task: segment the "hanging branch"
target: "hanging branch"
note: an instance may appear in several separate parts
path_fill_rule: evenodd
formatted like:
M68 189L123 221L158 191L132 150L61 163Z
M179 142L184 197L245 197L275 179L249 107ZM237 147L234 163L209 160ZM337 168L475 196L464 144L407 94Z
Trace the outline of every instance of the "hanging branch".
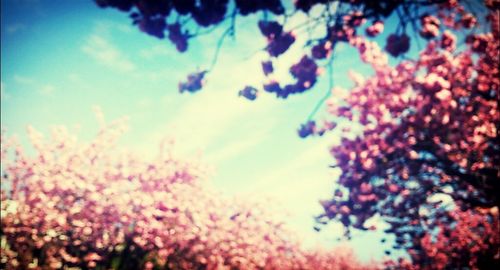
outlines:
M331 95L333 87L334 82L333 81L333 61L334 57L335 43L332 46L331 56L328 62L329 83L328 88L324 96L320 99L311 112L307 118L307 122L311 121L315 115L319 110L324 103ZM335 2L333 8L329 5L327 9L328 15L328 22L334 21L338 19L339 15L341 12L342 4ZM332 9L334 10L332 14Z
M227 35L231 35L234 36L235 32L235 19L237 14L235 9L233 12L230 26L227 28L219 39L214 56L214 57L210 66L207 70L208 71L212 71L215 66L217 62L218 56L220 52L220 50L223 44L223 42Z
M315 106L311 113L309 115L307 119L307 122L311 121L312 119L321 107L325 101L329 98L332 92L333 84L333 60L334 58L333 53L333 49L332 51L332 55L328 63L329 77L329 85L327 90L325 94L318 102Z

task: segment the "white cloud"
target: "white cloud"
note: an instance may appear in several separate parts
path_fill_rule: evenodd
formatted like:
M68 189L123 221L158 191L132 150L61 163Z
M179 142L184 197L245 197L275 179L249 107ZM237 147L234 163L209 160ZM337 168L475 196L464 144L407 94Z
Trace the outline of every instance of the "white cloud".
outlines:
M253 147L258 145L270 135L271 129L271 124L259 131L251 133L250 136L236 140L233 142L229 143L222 148L214 152L209 155L207 155L206 159L209 164L219 164L249 150Z
M94 58L96 61L117 71L124 72L129 72L135 70L135 66L119 49L115 47L112 43L101 36L94 34L89 37L86 42L82 47L83 52Z
M317 244L322 236L316 235L312 229L314 223L313 216L321 213L322 209L319 203L319 199L329 199L335 184L335 180L338 176L338 171L326 167L332 159L328 150L330 138L326 138L323 140L314 142L302 152L297 153L295 158L289 159L283 157L283 164L273 170L268 170L263 173L253 175L255 182L250 184L245 191L241 192L240 196L257 197L270 197L274 199L286 208L289 215L287 222L296 229L301 232L302 237L311 245ZM339 233L337 226L334 230Z
M190 142L191 150L203 147L209 147L219 140L221 135L235 132L229 129L237 125L240 131L242 127L237 123L246 123L248 117L256 117L263 116L261 123L264 130L276 119L265 113L271 110L275 112L275 105L280 102L268 95L260 96L256 104L238 96L238 91L247 84L258 86L259 81L263 80L263 75L259 68L254 68L260 66L260 60L254 57L251 61L241 62L241 55L235 56L230 54L226 55L221 54L219 59L221 63L212 71L205 76L206 84L201 91L191 95L187 93L181 94L187 99L185 105L174 113L179 116L164 126L163 131L173 134L183 141ZM253 134L257 136L246 142L227 145L217 153L213 153L213 158L220 161L233 155L238 151L243 151L258 143L266 134ZM141 52L142 57L154 57L160 55L169 55L172 51L164 46L156 46L151 49ZM165 97L163 104L179 106L179 104L170 104L169 100Z
M159 103L163 108L158 109L158 114L175 114L177 117L169 118L168 122L157 128L157 132L150 134L147 142L158 142L166 136L171 136L178 142L177 149L182 155L209 148L217 149L205 154L203 159L212 164L233 157L240 151L244 151L254 146L264 139L276 119L272 117L261 117L257 127L245 124L249 117L257 117L265 115L269 111L274 109L274 101L271 97L262 99L257 105L237 96L237 91L215 89L211 86L218 84L214 80L214 84L193 95L186 93L182 94L181 98L169 99L168 96L180 94L176 93L168 93ZM245 134L244 138L233 136L235 132L239 134ZM220 142L229 142L221 146Z
M142 49L139 53L140 56L146 59L151 59L155 58L159 56L164 56L166 57L174 55L172 54L176 54L179 52L174 52L174 49L171 47L165 45L167 44L164 44L160 45L156 45L151 47L147 49Z
M240 106L237 101L242 102L233 96L228 96L226 92L219 91L212 93L206 92L197 93L198 96L192 98L189 103L185 106L177 113L178 117L168 124L165 130L171 131L175 131L176 136L198 147L207 146L215 140L219 134L226 132L226 129L231 122L240 117L243 113Z
M308 175L305 177L297 173L302 171L313 172L318 171L323 176L327 173L332 173L326 166L332 159L330 156L328 149L331 142L328 138L322 138L321 141L314 142L314 145L301 153L297 153L296 158L288 161L282 166L263 175L256 175L257 180L252 187L253 192L273 192L278 189L286 188L286 196L289 196L293 193L300 193L314 186L314 181L309 180L316 178L317 175ZM318 164L326 170L319 170L315 168Z
M56 88L51 84L43 83L40 82L31 77L27 77L19 75L15 75L14 74L13 79L18 84L26 86L35 90L40 94L44 96L49 96L53 94Z

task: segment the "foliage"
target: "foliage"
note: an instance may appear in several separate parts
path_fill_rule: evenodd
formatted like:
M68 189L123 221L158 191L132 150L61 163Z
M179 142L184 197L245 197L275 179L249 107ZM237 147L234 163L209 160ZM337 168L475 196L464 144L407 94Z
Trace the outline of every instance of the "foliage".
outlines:
M296 79L295 83L282 85L277 82L270 82L274 87L267 87L270 83L264 83L262 89L275 94L279 98L286 98L292 94L302 93L311 89L316 84L319 73L318 62L331 61L336 44L348 42L352 37L360 36L360 30L364 30L369 37L374 38L384 31L384 20L394 13L398 14L401 26L387 38L386 50L393 56L398 56L407 52L410 46L410 39L405 33L406 26L410 24L417 33L416 21L425 10L438 7L449 7L457 1L430 0L422 1L395 1L341 0L337 1L315 0L294 1L294 6L290 7L288 2L283 3L279 0L266 1L224 0L179 1L167 0L154 1L140 0L95 0L96 4L103 8L110 7L129 13L133 23L143 32L160 39L167 37L176 47L179 52L187 52L189 40L199 35L210 33L213 29L229 20L231 24L221 37L219 47L226 35L235 35L235 18L260 12L264 13L264 19L258 21L258 28L268 43L264 49L269 54L269 60L263 63L263 72L267 77L273 70L268 68L270 64L288 51L290 47L296 43L298 34L308 35L305 45L305 53L299 62L290 67L290 73ZM424 14L421 19L423 27L421 33L425 38L433 38L439 33L439 24L434 16ZM309 17L308 21L289 29L287 22L298 13L306 13ZM476 23L475 17L470 13L464 13L461 18L465 27L472 28ZM189 81L210 70L189 74ZM190 90L182 82L179 86L180 91ZM253 95L242 95L254 101ZM202 88L199 84L192 92ZM312 12L313 8L319 8L320 11ZM493 1L489 5L497 5ZM365 26L368 21L371 25Z
M226 33L234 34L235 17L262 11L265 18L257 23L260 31L267 41L265 49L270 57L261 67L266 76L273 73L273 62L295 45L300 29L309 29L304 48L304 56L289 69L296 82L287 85L271 80L263 85L264 91L275 94L279 98L308 91L315 86L322 66L331 64L336 46L343 43L356 49L362 61L373 67L374 75L367 78L355 73L350 74L356 86L348 91L336 88L322 99L299 130L300 137L327 132L346 120L361 131L353 137L352 131L342 135L341 143L330 150L342 172L338 181L341 187L335 191L332 199L322 202L325 212L317 219L321 223L339 219L347 228L367 230L366 222L378 216L391 226L386 232L396 234L395 248L408 250L415 267L438 269L460 267L474 268L500 263L500 250L498 217L500 186L499 97L499 2L495 0L478 1L432 0L413 1L325 0L296 0L291 8L278 1L188 1L181 8L178 1L163 1L164 13L142 1L129 1L127 7L119 6L118 1L96 1L102 7L109 6L132 12L135 23L142 24L153 19L165 22L172 19L175 12L181 15L176 21L184 30L181 41L172 38L173 43L185 42L196 35L196 26L213 27L228 19L231 23ZM333 119L321 127L311 119L320 106L331 94L326 104ZM374 37L381 34L390 15L399 23L395 31L387 34L385 45L381 47ZM298 12L306 12L310 16L305 23L290 29L285 22ZM424 42L424 48L414 60L405 56L412 46ZM254 100L258 96L254 87L240 91L241 96ZM155 26L142 31L161 37L164 29ZM469 230L461 229L464 224L482 224ZM391 57L397 57L397 65L390 65ZM194 19L194 24L182 19L190 16ZM320 12L310 12L318 6ZM431 245L441 248L437 252Z
M475 268L486 265L498 265L500 261L500 249L498 215L500 187L500 145L498 141L498 130L500 125L499 104L499 52L498 13L492 13L487 17L493 27L492 32L466 35L466 49L457 52L456 35L451 31L463 27L466 14L461 6L456 3L450 11L440 13L441 19L422 17L423 25L428 21L432 22L431 30L423 30L421 35L436 37L427 44L417 60L404 60L394 67L387 65L387 60L375 44L360 37L350 38L350 43L359 50L362 59L373 67L375 75L365 79L355 75L357 82L344 98L333 97L328 101L330 114L345 117L362 129L361 134L355 138L343 137L341 143L330 150L342 172L338 181L342 187L331 200L322 202L326 213L318 219L338 219L347 227L366 229L364 223L376 215L383 218L391 227L386 231L396 235L395 248L404 248L409 252L413 263L425 268L439 269L469 266ZM456 230L468 223L483 224L468 230ZM441 20L446 21L446 30L434 31ZM456 21L449 18L453 14L461 14L462 18ZM478 209L487 209L482 214Z
M271 206L227 198L212 190L206 181L203 167L195 162L174 157L171 146L163 144L159 155L152 162L136 158L128 154L117 155L118 150L114 145L118 137L124 130L123 121L118 121L101 130L98 136L89 143L78 143L75 137L62 128L56 129L52 138L44 140L41 134L32 128L28 131L36 151L35 155L24 154L22 148L11 138L2 137L2 164L4 172L1 193L1 229L2 235L0 265L2 269L255 269L374 269L357 262L349 250L342 248L326 251L303 249L294 234L269 210Z

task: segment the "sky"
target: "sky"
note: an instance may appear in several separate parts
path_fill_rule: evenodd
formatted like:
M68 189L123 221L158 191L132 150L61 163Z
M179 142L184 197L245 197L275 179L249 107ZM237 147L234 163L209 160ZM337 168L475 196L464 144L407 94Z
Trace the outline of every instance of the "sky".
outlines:
M238 91L247 85L259 86L267 80L262 74L260 62L268 57L260 49L265 46L265 39L259 34L256 22L260 16L239 17L236 23L236 36L225 40L213 71L208 74L205 88L194 94L178 92L177 84L191 72L205 68L211 64L219 37L225 29L221 26L211 34L202 36L190 42L188 52L180 55L169 41L153 38L135 29L126 14L113 9L100 9L90 0L61 1L57 0L2 0L1 5L1 124L9 134L15 134L26 141L26 127L30 125L43 132L48 132L51 126L64 125L74 129L82 140L89 139L97 133L98 125L93 110L99 107L108 122L126 115L129 119L129 130L120 142L131 150L147 157L153 156L162 138L173 138L180 155L201 155L201 161L214 168L211 180L217 189L224 193L251 199L270 198L286 212L289 225L301 235L306 245L334 246L342 243L335 240L343 234L340 224L331 224L319 233L313 231L314 219L322 210L318 202L331 196L339 172L328 167L334 162L328 148L340 139L335 131L324 136L301 139L297 134L298 127L305 122L318 101L330 90L325 75L311 91L282 100L264 92L254 102L238 97ZM381 245L380 239L386 236L379 232L358 233L350 243L362 260L381 259L388 244ZM361 74L369 74L368 68L359 65L359 57L346 47L338 47L333 75L334 86L348 87L347 71L354 66ZM277 73L274 78L283 81L292 81L287 68L302 57L301 47L296 45L275 63ZM319 121L324 115L324 105L316 116Z

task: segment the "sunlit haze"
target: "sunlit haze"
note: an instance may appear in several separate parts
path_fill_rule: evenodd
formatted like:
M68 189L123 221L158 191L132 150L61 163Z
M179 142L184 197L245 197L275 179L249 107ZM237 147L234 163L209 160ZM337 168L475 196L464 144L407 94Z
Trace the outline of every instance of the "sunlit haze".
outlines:
M101 10L91 1L20 0L16 1L2 1L1 20L1 123L9 134L15 134L27 145L26 127L30 125L48 134L53 125L66 125L84 141L95 135L99 126L94 110L101 110L107 122L125 116L129 117L129 129L120 142L120 146L146 157L154 156L161 141L166 138L174 141L179 154L198 158L213 169L210 179L219 191L239 197L259 200L269 198L286 214L289 225L299 233L307 245L335 246L343 243L335 240L344 233L342 227L333 223L320 232L313 230L315 216L323 211L318 201L331 197L339 171L328 167L334 162L329 152L329 146L339 140L335 131L324 136L302 139L296 134L300 124L304 123L319 100L329 91L327 77L323 76L312 91L283 100L264 94L253 102L238 96L238 91L247 85L258 85L267 80L262 74L259 63L267 57L260 49L265 46L265 39L257 34L256 21L260 16L250 16L237 19L236 36L225 40L213 71L207 75L205 87L198 93L179 93L176 85L190 73L211 66L219 38L226 27L221 26L213 33L190 41L188 53L180 54L170 42L147 36L136 29L124 14L110 9ZM391 243L381 244L382 232L355 233L351 244L362 260L381 259ZM358 65L359 56L348 48L338 46L332 81L335 86L350 87L347 77L348 67L360 67L355 71L366 74L368 67ZM283 81L292 80L286 67L300 59L300 46L295 46L276 62L277 71L275 78ZM320 121L325 115L323 106L314 117Z

